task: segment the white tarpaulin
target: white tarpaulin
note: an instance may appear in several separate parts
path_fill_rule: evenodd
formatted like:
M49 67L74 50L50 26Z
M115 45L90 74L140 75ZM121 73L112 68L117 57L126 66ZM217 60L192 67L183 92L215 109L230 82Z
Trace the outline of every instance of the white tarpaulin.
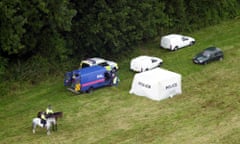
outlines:
M130 94L134 94L140 96L144 96L149 98L153 100L158 100L158 101L166 98L176 96L174 95L180 94L182 93L181 84L181 75L177 73L173 72L160 68L155 68L155 69L140 73L136 73L134 76L132 83L131 89L129 92Z

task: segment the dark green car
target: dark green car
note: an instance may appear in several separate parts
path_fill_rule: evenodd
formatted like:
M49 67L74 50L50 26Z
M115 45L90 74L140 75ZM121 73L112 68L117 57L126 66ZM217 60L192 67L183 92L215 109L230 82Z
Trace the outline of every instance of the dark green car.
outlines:
M224 57L223 51L219 48L215 47L209 47L207 48L201 52L199 53L194 57L193 58L193 62L196 64L206 64L212 61L217 61L215 60L222 61Z

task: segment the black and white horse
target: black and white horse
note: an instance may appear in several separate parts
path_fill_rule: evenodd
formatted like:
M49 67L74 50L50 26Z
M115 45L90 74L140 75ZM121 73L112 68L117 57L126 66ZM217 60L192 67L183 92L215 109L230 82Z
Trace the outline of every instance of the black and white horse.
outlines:
M32 123L32 130L34 134L36 132L36 128L37 126L41 127L41 128L46 128L47 132L47 135L50 135L50 128L54 125L56 124L56 119L54 118L47 118L46 122L45 127L43 125L41 122L41 119L39 118L33 118Z
M36 118L33 118L32 123L32 130L34 134L36 132L36 128L37 126L42 127L40 128L46 128L47 132L47 133L49 136L51 132L50 131L52 126L53 131L56 130L57 130L57 118L62 117L62 112L57 112L52 114L48 116L47 117L45 127L43 125L41 122L40 115L41 112L39 112Z

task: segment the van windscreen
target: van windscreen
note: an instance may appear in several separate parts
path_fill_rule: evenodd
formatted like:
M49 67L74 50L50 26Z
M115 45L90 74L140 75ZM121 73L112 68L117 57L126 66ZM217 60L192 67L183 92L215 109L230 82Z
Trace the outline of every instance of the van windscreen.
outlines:
M91 66L90 65L86 63L82 63L81 67L83 68L87 67Z

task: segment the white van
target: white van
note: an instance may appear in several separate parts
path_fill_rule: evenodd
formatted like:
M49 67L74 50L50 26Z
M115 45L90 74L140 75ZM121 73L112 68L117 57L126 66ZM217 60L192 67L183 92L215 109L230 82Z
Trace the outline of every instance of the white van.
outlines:
M195 43L195 39L191 37L178 34L168 34L170 35L163 36L161 39L160 43L160 47L171 50L176 50L180 48L183 48L184 47L193 45Z

